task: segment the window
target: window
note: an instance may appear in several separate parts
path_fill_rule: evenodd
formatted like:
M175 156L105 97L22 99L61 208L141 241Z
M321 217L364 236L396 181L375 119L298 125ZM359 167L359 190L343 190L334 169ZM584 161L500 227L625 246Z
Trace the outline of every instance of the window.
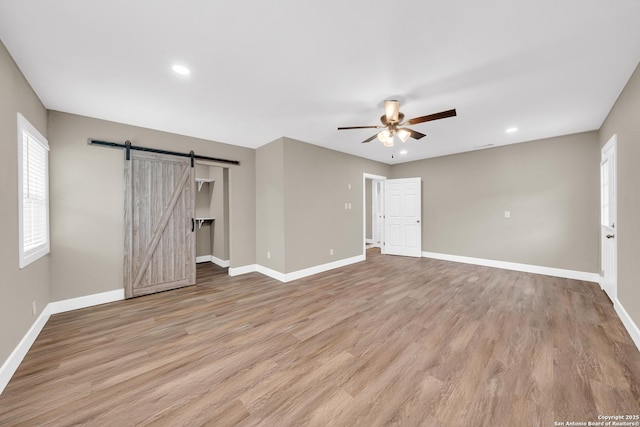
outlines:
M49 239L49 199L48 176L48 141L18 112L18 177L19 231L19 267L23 268L43 256L49 253L50 248Z

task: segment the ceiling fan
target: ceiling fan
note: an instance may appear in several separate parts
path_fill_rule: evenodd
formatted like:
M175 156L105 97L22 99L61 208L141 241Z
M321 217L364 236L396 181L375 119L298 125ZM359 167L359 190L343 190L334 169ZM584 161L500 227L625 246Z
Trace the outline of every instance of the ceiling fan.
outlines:
M404 142L410 137L417 140L422 138L427 135L405 127L406 126L456 116L456 110L452 109L424 116L413 118L403 122L404 118L404 114L399 111L399 101L395 100L385 100L384 103L385 114L380 117L382 125L344 127L338 127L338 130L359 129L366 129L370 128L381 129L385 129L365 140L361 143L369 143L377 137L385 146L390 147L394 146L394 135L397 135L400 140Z

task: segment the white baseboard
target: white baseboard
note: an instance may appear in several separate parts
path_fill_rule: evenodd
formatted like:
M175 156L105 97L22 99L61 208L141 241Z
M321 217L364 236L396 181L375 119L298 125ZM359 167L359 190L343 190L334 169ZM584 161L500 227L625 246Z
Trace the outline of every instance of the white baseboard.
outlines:
M30 348L47 322L51 314L49 305L47 305L19 343L2 365L0 368L0 394L1 394L18 368Z
M618 299L614 299L614 308L622 322L632 339L639 351L640 349L640 330L628 313L621 304Z
M347 258L324 264L304 269L289 273L284 274L284 278L283 282L288 282L306 277L327 271L337 268L343 267L349 265L365 260L365 255L358 255L353 257Z
M211 258L210 261L221 267L226 268L230 266L230 261L228 260L223 260L211 255L210 258Z
M229 275L232 276L254 272L258 272L282 282L285 283L302 278L359 262L365 260L365 255L358 255L353 257L347 258L332 262L304 269L289 273L283 273L261 265L256 264L233 268L229 267Z
M212 255L204 255L202 256L197 256L196 259L196 263L212 262L213 263L219 266L224 268L229 267L231 261L227 260L223 260L216 257Z
M49 319L51 315L64 312L93 306L125 299L124 298L124 289L120 289L96 294L53 302L48 304L30 328L14 350L0 368L0 394L1 394L22 361Z
M483 259L463 256L426 252L422 252L423 257L470 264L492 267L523 272L545 275L598 283L600 283L600 274L594 273L540 266L502 261Z
M119 289L86 296L53 302L49 303L48 306L51 314L55 314L69 311L117 301L124 300L124 289Z
M277 280L281 282L286 282L286 274L261 265L256 265L256 271L262 274Z
M196 256L196 263L212 262L211 261L211 255L205 255L201 256Z
M249 264L251 265L247 265L238 267L229 267L229 268L228 272L229 276L235 276L249 273L258 271L257 270L257 264Z

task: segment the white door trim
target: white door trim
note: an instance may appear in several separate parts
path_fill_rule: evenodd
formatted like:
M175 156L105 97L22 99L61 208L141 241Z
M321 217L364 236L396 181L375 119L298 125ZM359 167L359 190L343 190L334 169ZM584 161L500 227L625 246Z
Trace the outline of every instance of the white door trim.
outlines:
M372 231L372 238L370 243L382 249L384 238L384 221L383 223L384 212L383 208L384 204L384 180L371 180L371 196L372 214L370 218Z
M362 254L366 259L366 226L367 222L366 203L366 179L377 180L385 180L388 178L386 176L374 175L376 174L363 173L362 188L362 193L363 197L362 202L362 210L363 214L362 223ZM383 244L381 250L384 254L384 246ZM383 211L384 213L384 206ZM384 230L383 233L384 236Z

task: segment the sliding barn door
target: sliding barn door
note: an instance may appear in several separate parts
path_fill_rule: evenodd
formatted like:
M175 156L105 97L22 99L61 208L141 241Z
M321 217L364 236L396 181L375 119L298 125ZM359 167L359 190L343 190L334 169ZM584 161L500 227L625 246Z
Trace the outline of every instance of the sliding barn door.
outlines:
M130 160L125 161L125 260L124 271L125 297L129 298L195 284L195 237L193 219L195 208L195 186L194 169L191 165L190 159L152 153L132 151Z

